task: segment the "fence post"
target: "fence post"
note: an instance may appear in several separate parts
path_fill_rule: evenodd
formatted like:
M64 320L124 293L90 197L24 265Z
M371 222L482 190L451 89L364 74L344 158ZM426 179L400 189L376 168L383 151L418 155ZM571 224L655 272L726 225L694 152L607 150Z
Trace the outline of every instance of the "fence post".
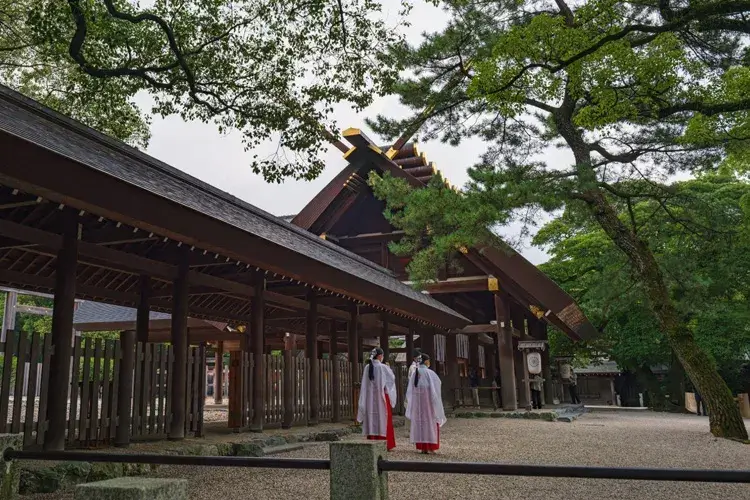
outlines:
M15 499L18 495L20 479L20 469L17 461L6 461L4 457L5 449L21 450L23 447L23 434L0 434L0 452L3 456L0 456L1 466L0 474L3 476L0 482L0 500L10 500Z
M128 446L130 442L131 426L131 408L133 389L133 380L135 365L135 350L136 332L132 330L121 331L120 337L121 347L121 357L117 393L117 425L115 441L115 446L122 447Z
M75 500L123 499L134 500L155 500L159 499L180 500L187 500L187 479L163 479L136 477L121 477L113 479L78 485L75 490Z
M293 395L293 388L297 381L295 375L296 373L295 360L292 349L286 349L283 354L282 395L283 410L282 419L282 429L291 429L294 418L294 407L295 403Z
M388 481L387 472L380 472L378 468L378 461L387 455L386 447L384 442L335 442L330 444L330 500L348 500L352 499L365 500L388 500Z

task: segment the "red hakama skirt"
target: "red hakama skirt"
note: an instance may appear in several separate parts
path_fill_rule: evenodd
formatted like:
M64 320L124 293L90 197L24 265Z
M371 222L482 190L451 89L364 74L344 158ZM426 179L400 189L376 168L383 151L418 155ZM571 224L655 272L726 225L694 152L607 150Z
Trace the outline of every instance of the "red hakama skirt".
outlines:
M367 438L369 440L385 440L386 442L388 452L396 447L395 434L392 421L392 412L390 399L388 394L386 392L385 397L386 408L387 422L387 427L386 436L380 436L368 435Z
M418 451L438 451L440 444L440 435L439 430L440 426L436 424L437 426L437 437L438 443L416 443L416 447Z

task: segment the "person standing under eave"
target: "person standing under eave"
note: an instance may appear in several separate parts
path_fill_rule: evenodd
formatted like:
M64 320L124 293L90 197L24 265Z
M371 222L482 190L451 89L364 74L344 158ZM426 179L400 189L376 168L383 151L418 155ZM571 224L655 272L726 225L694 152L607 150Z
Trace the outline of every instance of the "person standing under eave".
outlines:
M369 440L385 440L389 451L396 447L392 418L392 409L395 405L397 395L396 391L395 376L390 367L383 363L384 351L380 348L376 348L371 352L369 364L365 367L361 384L357 420L362 424L363 434Z
M438 375L433 371L429 369L430 359L427 354L421 353L418 367L409 379L406 398L409 402L406 412L406 418L410 420L410 442L415 444L417 449L424 454L433 453L439 449L439 428L445 424L446 420L441 393L441 382Z

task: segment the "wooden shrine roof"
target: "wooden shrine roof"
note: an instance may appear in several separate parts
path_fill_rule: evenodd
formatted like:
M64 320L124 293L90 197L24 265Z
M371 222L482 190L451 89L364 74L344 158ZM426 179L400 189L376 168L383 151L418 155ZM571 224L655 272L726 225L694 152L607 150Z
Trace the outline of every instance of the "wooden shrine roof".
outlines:
M153 309L169 311L170 283L176 269L174 258L183 244L191 249L191 280L203 286L199 294L191 290L191 316L238 322L247 318L253 272L268 272L270 293L265 294L269 307L287 311L308 309L304 287L308 286L317 293L341 296L343 303L322 306L321 316L346 319L350 300L409 319L445 328L462 327L468 320L442 303L401 283L389 271L164 163L51 110L0 85L0 226L0 235L9 239L0 245L0 281L24 288L51 291L55 253L47 250L59 243L59 205L81 210L81 252L79 297L131 306L137 298L139 275L147 273L159 279ZM88 235L110 235L105 242ZM300 285L288 295L283 292L296 284ZM115 264L103 262L114 258Z
M332 231L331 240L341 235L332 230L340 226L346 226L345 232L353 230L359 234L358 239L375 239L376 234L360 234L375 230L374 223L366 221L362 214L352 215L353 207L362 207L369 214L382 209L371 201L374 197L367 183L367 175L373 169L405 179L409 184L417 188L425 186L438 172L434 164L428 161L424 153L419 152L416 143L407 143L389 159L387 147L378 147L358 129L347 129L343 135L353 146L343 157L350 163L293 218L293 222L317 235L327 236L328 231ZM588 339L598 334L572 298L553 281L521 255L497 238L497 246L468 249L464 254L468 264L474 270L498 278L501 287L528 312L532 311L537 318L542 318L558 327L574 340ZM377 229L395 235L394 229L389 226ZM354 236L348 233L338 241L343 243ZM383 217L379 217L381 224L388 224Z

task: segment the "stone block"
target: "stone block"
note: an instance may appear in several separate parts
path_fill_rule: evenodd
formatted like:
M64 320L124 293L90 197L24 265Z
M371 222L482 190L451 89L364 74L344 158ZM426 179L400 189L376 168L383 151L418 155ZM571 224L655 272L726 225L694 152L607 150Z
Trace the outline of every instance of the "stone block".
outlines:
M338 441L341 439L337 433L330 431L323 431L315 434L315 441L318 442Z
M99 481L116 478L120 477L124 475L123 463L114 463L96 462L91 464L91 469L89 475L88 481Z
M387 473L378 471L378 461L387 455L385 442L335 442L330 445L330 458L331 462L330 479L330 500L388 500L388 482Z
M187 480L181 479L166 479L144 478L124 477L98 482L78 485L75 490L74 500L98 500L102 499L113 500L187 500Z
M20 468L17 461L6 462L4 457L0 457L3 466L1 471L2 477L0 485L0 500L13 499L18 495L20 478ZM11 449L18 450L22 449L23 443L23 434L0 434L0 453L4 453L5 449Z
M256 457L260 457L264 456L263 446L262 443L247 442L245 443L233 443L233 456Z

